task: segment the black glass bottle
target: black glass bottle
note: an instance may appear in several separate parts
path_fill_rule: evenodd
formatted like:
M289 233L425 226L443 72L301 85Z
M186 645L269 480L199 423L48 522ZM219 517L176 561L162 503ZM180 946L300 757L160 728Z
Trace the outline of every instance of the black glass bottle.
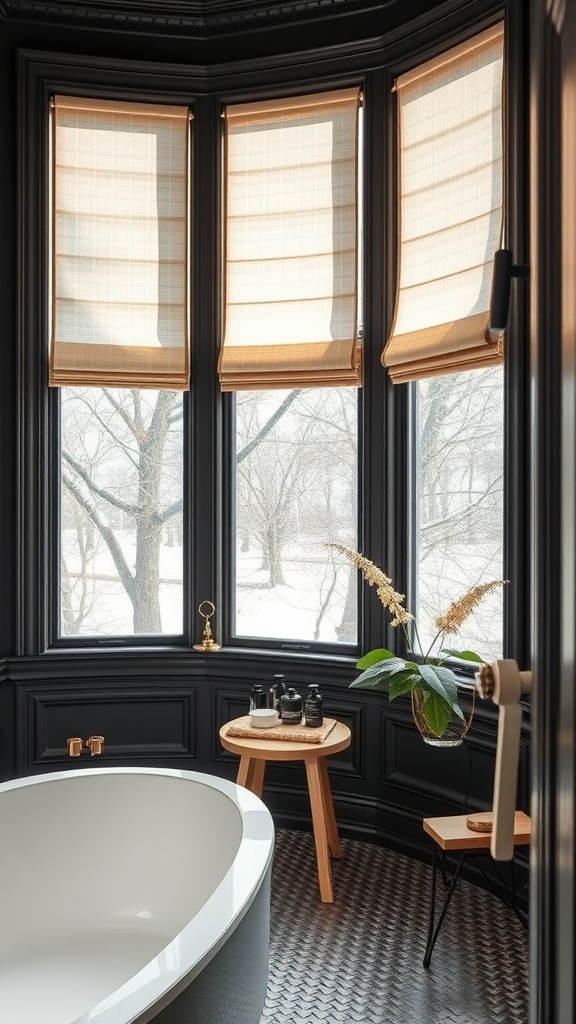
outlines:
M285 676L281 673L276 673L274 676L274 680L269 692L269 697L268 706L276 710L277 710L280 715L280 702L282 695L287 692L287 687L285 681Z
M259 684L255 684L252 688L250 696L250 701L249 710L251 711L257 708L266 708L267 704L267 696L263 689L263 686Z
M287 692L282 695L280 699L280 715L282 724L291 725L296 725L301 724L303 715L303 702L302 698L293 687L289 687Z
M318 684L309 684L304 704L305 722L306 726L314 728L320 727L323 723L323 699L320 693Z

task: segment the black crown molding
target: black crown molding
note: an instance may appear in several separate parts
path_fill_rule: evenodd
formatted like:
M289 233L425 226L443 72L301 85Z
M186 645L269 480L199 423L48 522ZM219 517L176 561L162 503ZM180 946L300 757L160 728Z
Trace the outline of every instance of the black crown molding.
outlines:
M373 14L398 4L401 0L328 0L51 0L0 0L0 19L41 21L87 28L110 28L144 32L178 32L207 37L255 30L343 15L369 13Z

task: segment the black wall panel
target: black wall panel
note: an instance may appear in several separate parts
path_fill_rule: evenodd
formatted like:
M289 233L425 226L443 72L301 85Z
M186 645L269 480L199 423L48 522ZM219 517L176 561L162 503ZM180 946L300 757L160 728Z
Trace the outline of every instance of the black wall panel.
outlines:
M155 686L135 680L129 689L121 680L114 684L97 682L83 686L71 696L69 687L47 689L45 684L18 687L17 712L23 741L18 748L18 775L66 767L78 767L84 764L139 763L192 767L196 757L198 724L196 709L196 691L188 687L177 688L159 681ZM103 753L94 757L86 748L80 757L70 758L65 741L71 737L81 737L84 742L92 735L104 736Z

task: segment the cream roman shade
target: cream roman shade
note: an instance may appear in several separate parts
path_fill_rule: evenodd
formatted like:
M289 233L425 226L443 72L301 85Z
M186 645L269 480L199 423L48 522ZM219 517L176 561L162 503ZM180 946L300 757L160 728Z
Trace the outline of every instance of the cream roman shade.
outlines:
M53 123L52 312L49 384L53 386L78 385L188 389L189 381L187 306L188 108L59 96L54 99Z
M399 126L399 284L394 325L381 359L394 383L501 363L503 358L502 344L488 336L489 305L493 256L500 243L502 220L502 70L503 30L500 24L400 77L397 82Z
M360 385L361 371L357 324L358 237L358 130L359 88L226 107L225 116L225 292L223 341L218 366L222 390Z

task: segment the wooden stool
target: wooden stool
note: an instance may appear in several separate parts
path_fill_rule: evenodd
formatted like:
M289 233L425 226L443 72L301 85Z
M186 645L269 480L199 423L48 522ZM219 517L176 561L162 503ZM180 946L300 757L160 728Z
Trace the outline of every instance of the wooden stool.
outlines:
M349 747L352 734L347 726L338 721L322 744L271 739L228 737L227 730L234 722L225 724L220 730L220 740L224 748L241 756L236 782L262 797L266 761L285 761L304 760L309 792L321 899L325 904L334 902L330 857L340 859L342 855L325 758Z
M472 829L465 823L468 817L474 819L491 817L491 812L481 815L457 815L423 819L423 828L430 835L434 842L432 850L432 885L429 928L423 966L429 968L432 952L443 921L458 880L465 857L475 851L488 851L491 843L491 832ZM462 852L447 890L443 906L435 928L435 911L436 877L438 864L437 855L438 850L443 854L453 851ZM531 819L524 812L516 811L514 825L514 845L529 845L531 836ZM507 904L525 926L526 920L516 906L514 897ZM495 895L501 897L481 867L483 874ZM445 884L447 884L445 869L441 868Z

